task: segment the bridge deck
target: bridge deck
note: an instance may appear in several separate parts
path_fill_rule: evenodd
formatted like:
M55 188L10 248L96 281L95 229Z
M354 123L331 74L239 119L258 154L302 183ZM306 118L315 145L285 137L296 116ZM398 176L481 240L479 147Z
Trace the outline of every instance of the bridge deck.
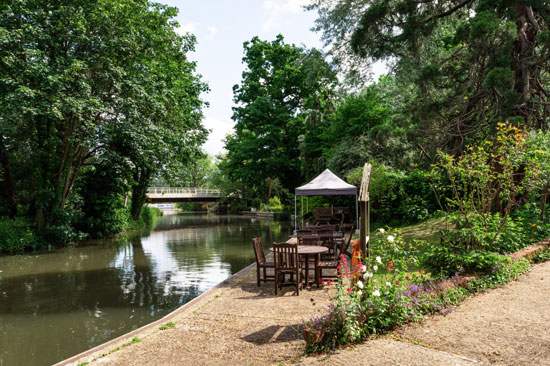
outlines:
M204 188L180 187L152 187L148 189L147 196L147 202L152 203L182 202L208 202L217 201L220 197L220 190Z

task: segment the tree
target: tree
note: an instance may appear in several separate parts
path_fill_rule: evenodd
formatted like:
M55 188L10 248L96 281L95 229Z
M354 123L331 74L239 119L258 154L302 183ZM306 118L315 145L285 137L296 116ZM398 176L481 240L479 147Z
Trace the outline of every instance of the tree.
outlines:
M144 199L144 189L155 171L167 167L171 159L184 159L204 140L206 132L200 123L202 102L198 95L207 88L194 73L195 64L187 60L186 53L192 49L195 41L192 36L178 36L174 30L176 9L142 0L120 2L115 0L83 1L8 0L0 3L0 161L2 165L2 181L6 187L14 187L7 195L10 203L15 196L21 203L28 203L38 231L42 231L55 223L71 195L75 183L85 165L90 164L108 149L115 149L118 154L130 160L133 173L133 216L138 214Z
M550 68L550 4L546 1L538 0L518 2L473 0L453 1L366 0L358 1L343 0L339 1L317 0L308 8L318 10L317 30L322 30L325 41L341 47L332 49L340 58L357 57L372 61L389 61L393 66L393 71L401 83L414 85L414 93L407 106L412 138L427 157L433 158L433 153L438 146L454 152L461 152L467 140L479 140L495 130L497 122L507 120L514 121L521 120L531 128L546 129L550 95L548 75Z
M228 152L222 167L232 179L241 181L250 189L262 192L262 200L266 200L268 187L268 178L278 178L285 188L292 188L303 181L301 165L309 162L300 160L303 137L306 132L306 117L311 110L322 110L332 95L332 91L337 81L335 74L325 60L320 52L314 49L310 50L284 43L284 38L280 34L273 42L263 41L256 36L249 42L245 42L243 62L248 66L242 75L241 85L234 85L234 102L238 105L234 109L235 133L227 137L225 146Z

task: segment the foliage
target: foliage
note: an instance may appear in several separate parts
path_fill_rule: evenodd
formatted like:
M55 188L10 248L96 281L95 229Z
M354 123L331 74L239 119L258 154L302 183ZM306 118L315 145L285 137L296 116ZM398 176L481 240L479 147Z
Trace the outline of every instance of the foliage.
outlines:
M429 159L437 148L458 153L463 152L464 140L482 141L500 120L521 120L531 128L543 129L548 126L545 114L549 84L545 75L550 68L550 39L549 35L550 8L547 2L539 0L519 3L480 0L425 2L412 2L405 0L314 0L308 8L319 12L315 30L322 31L322 38L332 51L332 56L350 78L358 83L363 82L365 71L375 61L387 61L405 91L410 91L404 105L404 115L410 130L412 143Z
M15 218L13 219L4 217L0 219L0 254L13 254L20 253L26 250L33 250L42 248L44 244L34 233L27 222L21 218Z
M466 274L480 272L486 273L491 271L497 266L510 261L508 257L496 253L475 249L468 250L463 248L454 247L443 245L429 245L426 249L421 258L421 265L435 277L449 278L456 274Z
M497 287L506 283L514 279L528 271L530 268L530 262L526 259L522 259L514 261L498 266L491 272L482 276L477 277L470 281L467 286L468 290L472 292L478 292Z
M270 211L279 212L283 210L283 207L279 198L279 197L276 196L271 198L270 197L268 207Z
M390 231L387 237L385 230L381 230L382 239L378 249L384 248L388 245L390 249L384 249L384 257L377 255L365 260L365 264L359 263L354 269L348 266L346 258L341 257L338 269L338 281L334 284L327 280L329 291L334 290L334 297L326 315L312 319L302 325L303 335L315 334L315 337L306 337L306 353L334 351L336 347L365 339L374 334L382 334L408 322L421 320L425 314L448 314L471 293L496 287L512 280L529 269L529 262L523 259L518 261L502 261L490 268L486 274L479 276L468 282L458 276L447 279L432 279L424 275L421 269L414 273L410 271L406 263L410 262L414 256L408 258L408 254L401 255L393 249L407 247L397 231ZM391 261L387 258L398 258Z
M426 220L441 208L432 188L432 176L427 172L420 170L412 170L407 173L396 170L372 160L372 170L369 190L371 201L371 220L379 225L397 226ZM347 177L350 184L360 185L362 174L362 168L357 168Z
M519 205L518 201L523 197L535 192L539 187L548 185L548 177L540 166L548 164L550 155L539 153L540 148L533 151L534 145L530 143L531 137L523 130L510 124L499 123L495 137L485 140L483 144L468 148L464 155L457 157L440 152L440 162L434 166L432 173L436 175L445 175L448 179L452 194L447 200L447 208L452 211L456 210L458 214L449 216L454 227L442 231L442 241L448 245L469 248L475 248L503 252L516 250L530 242L523 242L522 225L522 218L518 216L515 222L509 214Z
M264 184L268 178L278 178L285 189L295 188L302 180L300 165L300 144L305 139L308 111L313 109L321 112L332 94L332 89L337 81L336 76L320 52L314 49L310 50L284 43L284 38L280 34L273 42L263 41L256 37L244 44L245 55L243 59L247 69L243 72L241 84L234 86L234 101L237 105L234 109L235 133L227 137L225 146L228 152L219 168L232 180L242 182L250 190L258 192L257 196L267 197L268 184ZM305 166L311 157L307 154Z
M538 263L545 262L550 260L550 251L547 247L546 249L540 251L536 253L536 254L532 259L532 260L534 263Z
M205 138L206 131L200 123L202 118L200 93L207 89L195 73L195 64L187 60L186 53L193 49L195 41L192 35L179 36L175 31L177 9L143 0L121 2L112 0L82 1L7 0L0 5L0 120L0 180L5 192L3 199L12 215L20 214L19 210L30 213L35 222L34 226L41 235L65 242L79 237L70 233L75 217L70 201L78 181L86 167L104 161L112 152L124 159L131 174L127 183L132 187L132 217L138 218L150 178L159 170L169 169L177 162L184 162Z

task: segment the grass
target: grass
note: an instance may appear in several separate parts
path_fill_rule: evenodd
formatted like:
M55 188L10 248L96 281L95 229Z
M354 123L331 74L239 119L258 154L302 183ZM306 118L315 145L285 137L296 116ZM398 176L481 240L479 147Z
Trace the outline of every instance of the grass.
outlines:
M175 323L173 322L169 322L165 324L160 327L159 326L159 330L164 330L175 327Z

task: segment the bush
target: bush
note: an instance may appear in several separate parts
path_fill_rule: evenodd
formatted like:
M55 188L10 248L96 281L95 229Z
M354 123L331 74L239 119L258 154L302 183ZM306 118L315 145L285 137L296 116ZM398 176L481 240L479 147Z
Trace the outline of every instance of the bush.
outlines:
M510 261L508 257L496 253L475 249L468 250L461 248L443 245L429 245L421 257L421 266L434 276L447 278L459 273L463 273L488 272L492 270L497 266Z
M22 252L26 250L32 250L41 248L43 246L43 242L38 239L25 220L21 218L17 218L13 219L4 217L0 219L0 254L13 254Z

